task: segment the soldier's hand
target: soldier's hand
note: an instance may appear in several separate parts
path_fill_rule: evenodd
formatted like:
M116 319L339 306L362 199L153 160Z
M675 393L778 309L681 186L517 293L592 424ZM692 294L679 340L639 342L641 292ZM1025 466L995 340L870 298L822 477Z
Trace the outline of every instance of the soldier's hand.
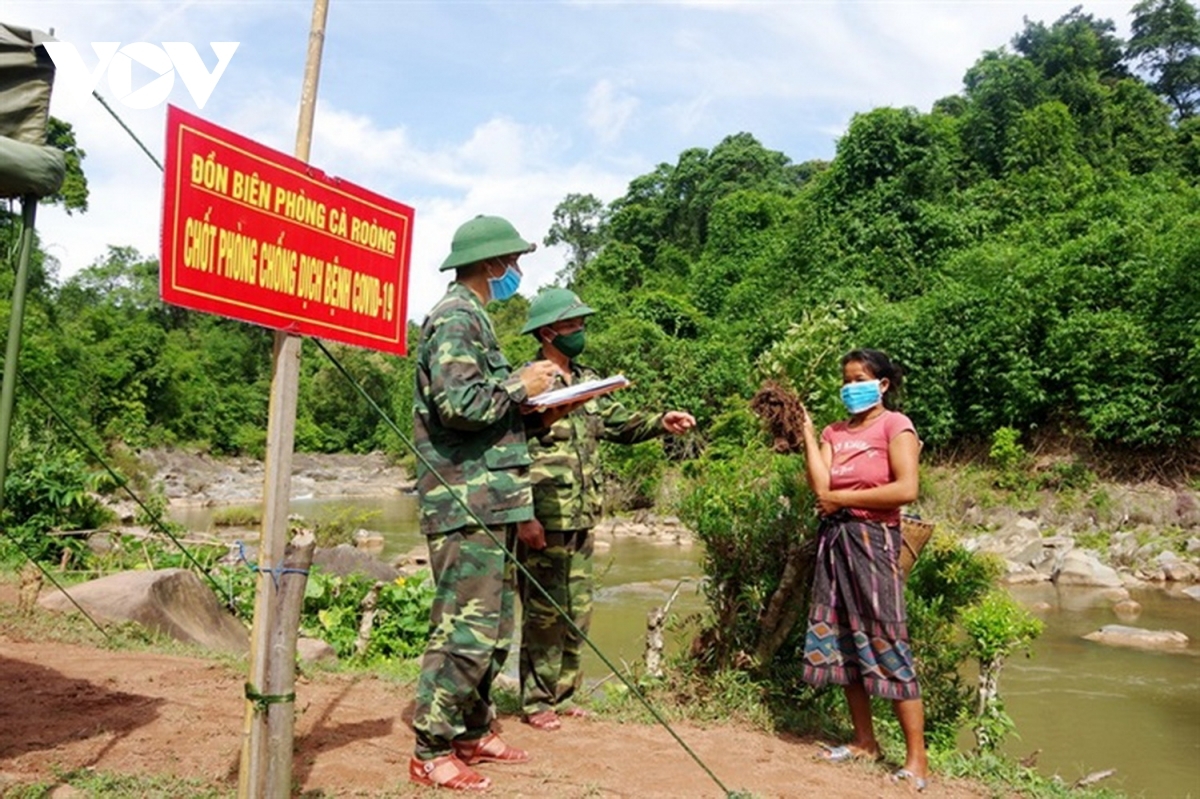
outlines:
M546 546L545 533L543 525L536 519L531 520L518 523L517 534L519 541L531 549L536 550L543 550Z
M556 376L562 375L562 370L549 360L542 360L526 364L517 374L526 390L527 396L532 397L545 392L551 387Z
M547 427L552 425L564 417L586 404L587 400L577 400L572 402L566 403L542 410L542 414L543 424Z
M691 414L680 411L668 411L663 418L663 427L669 433L676 435L680 434L692 429L696 426L696 420Z

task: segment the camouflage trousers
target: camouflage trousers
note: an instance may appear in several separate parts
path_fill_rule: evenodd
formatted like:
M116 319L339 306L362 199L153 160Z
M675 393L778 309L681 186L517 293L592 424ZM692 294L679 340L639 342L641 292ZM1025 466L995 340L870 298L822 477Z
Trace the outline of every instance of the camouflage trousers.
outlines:
M436 588L430 619L430 634L417 683L413 726L416 736L415 756L425 761L451 752L454 739L475 740L488 733L494 714L490 693L493 678L501 671L511 645L514 630L515 566L505 555L504 548L493 542L482 528L470 527L428 537L430 563ZM515 541L515 525L492 528L493 535L511 551Z
M563 705L572 697L582 681L581 661L583 640L568 624L565 619L523 575L518 575L518 583L523 612L519 664L523 713L532 714ZM593 594L593 536L590 529L546 533L547 548L538 551L518 545L518 556L524 566L582 632L586 634L590 624Z

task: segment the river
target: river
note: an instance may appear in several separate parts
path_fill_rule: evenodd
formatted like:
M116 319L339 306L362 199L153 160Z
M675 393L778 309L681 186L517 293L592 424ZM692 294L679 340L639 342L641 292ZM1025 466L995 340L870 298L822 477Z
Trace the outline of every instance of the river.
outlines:
M1160 653L1110 647L1084 640L1081 636L1104 625L1120 623L1096 592L1083 589L1059 591L1050 584L1012 588L1015 598L1031 607L1040 602L1050 607L1037 612L1047 625L1028 658L1016 657L1005 666L1000 690L1020 735L1007 741L1007 752L1022 757L1038 749L1038 770L1070 783L1091 772L1115 767L1116 775L1100 784L1145 797L1200 797L1200 602L1154 590L1135 592L1133 598L1143 605L1142 615L1130 625L1146 628L1181 630L1191 639L1183 652ZM698 588L700 547L663 546L634 538L620 538L596 551L597 589L591 639L613 664L634 663L642 657L647 612L663 603L683 580L673 611L679 617L703 608ZM333 500L294 500L291 511L314 520L349 511L373 514L363 526L385 533L387 558L424 543L416 525L416 499L408 495L375 499ZM175 511L174 518L195 530L209 529L213 510L195 508ZM584 664L589 676L601 678L609 671L590 651ZM668 647L681 644L668 635Z

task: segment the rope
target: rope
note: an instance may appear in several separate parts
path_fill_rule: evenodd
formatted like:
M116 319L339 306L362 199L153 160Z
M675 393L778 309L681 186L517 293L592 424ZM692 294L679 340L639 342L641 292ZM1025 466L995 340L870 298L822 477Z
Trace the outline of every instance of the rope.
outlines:
M239 615L232 592L226 592L215 579L195 558L192 554L162 521L160 513L151 509L129 488L127 480L112 469L108 464L46 397L22 374L18 374L23 383L51 412L93 459L101 465L113 480L118 489L122 489L142 509L151 524L175 544L185 557L211 584L217 591L217 595L223 598L226 606L235 616Z
M465 501L428 462L412 442L348 372L338 359L327 349L322 341L314 338L316 345L367 402L375 412L403 442L467 513L514 564L521 573L541 594L572 629L640 702L659 724L664 727L681 747L720 788L727 797L735 796L676 732L668 722L629 678L619 670L575 623L569 615L505 545L493 533Z
M262 694L257 691L249 681L244 684L244 697L251 702L255 708L256 713L266 714L271 704L294 703L297 694L293 693L272 695Z
M299 574L308 576L309 570L283 566L265 567L258 565L247 558L244 545L242 541L239 540L235 542L238 548L240 561L248 566L251 571L258 573L265 573L271 575L276 591L280 588L279 581L280 577L285 574Z
M159 161L117 114L97 92L93 90L92 95L108 112L129 135L142 150L161 171L165 171L164 167Z

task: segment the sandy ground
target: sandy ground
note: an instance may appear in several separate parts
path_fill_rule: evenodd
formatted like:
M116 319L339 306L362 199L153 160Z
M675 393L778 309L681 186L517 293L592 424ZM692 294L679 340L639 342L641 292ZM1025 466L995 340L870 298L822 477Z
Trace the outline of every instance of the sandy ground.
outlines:
M242 696L245 668L210 660L144 652L117 652L87 646L28 640L19 630L0 629L0 797L9 787L54 779L54 774L86 767L117 774L172 775L236 787L245 702ZM564 719L560 732L539 732L508 716L498 723L507 740L530 751L534 759L525 765L479 767L495 782L490 797L721 797L723 791L662 727L594 719ZM294 783L309 796L416 796L435 794L407 783L407 766L414 740L408 724L413 687L371 677L318 673L297 683ZM755 797L903 797L917 793L909 786L888 780L889 767L863 764L835 765L818 762L819 743L728 725L702 727L680 723L675 731L729 790L750 791ZM175 501L230 501L261 487L260 466L207 463L202 470L194 457L156 463L160 476L173 476ZM352 459L315 458L298 463L297 477L318 487L315 492L344 495L349 481L363 494L402 484L402 474L385 463ZM934 777L926 796L973 797L989 795L979 786ZM15 586L0 584L0 604L16 602Z
M243 713L243 672L218 661L142 652L118 652L71 644L24 640L18 631L0 629L0 796L10 787L53 778L54 772L88 767L115 774L170 775L236 786ZM561 731L539 732L508 716L499 722L506 739L532 752L532 762L515 766L480 766L496 783L489 795L507 797L720 797L723 791L661 727L592 719L564 719ZM298 683L294 778L302 793L321 796L417 796L434 794L406 783L407 764L414 740L407 723L413 687L371 677L321 673ZM885 766L820 764L818 743L728 725L703 727L680 723L676 731L729 789L749 791L758 797L900 797L915 794L909 786L890 784ZM971 798L988 793L967 783L935 778L926 796Z

